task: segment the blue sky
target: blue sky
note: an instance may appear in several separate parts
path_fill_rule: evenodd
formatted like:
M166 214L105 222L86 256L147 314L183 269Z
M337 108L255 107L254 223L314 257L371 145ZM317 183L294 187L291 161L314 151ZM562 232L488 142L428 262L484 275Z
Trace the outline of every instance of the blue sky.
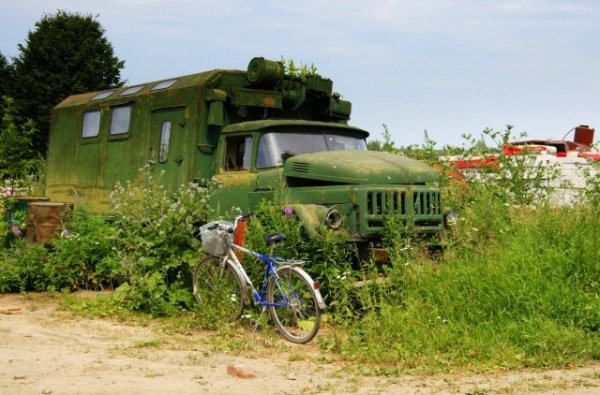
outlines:
M277 60L282 57L306 64L315 64L320 74L333 80L335 89L354 104L351 124L370 130L372 138L381 138L383 123L387 125L397 145L422 144L425 129L439 145L463 145L462 133L478 136L485 127L501 131L508 124L514 125L516 133L527 132L531 138L560 138L574 126L585 123L600 130L600 2L595 0L508 0L381 0L374 2L351 0L256 1L248 0L217 1L193 0L76 0L0 0L0 52L9 58L18 55L17 45L25 43L27 34L44 13L52 13L59 9L96 15L119 58L126 61L122 77L132 84L219 68L245 69L250 59L256 55Z

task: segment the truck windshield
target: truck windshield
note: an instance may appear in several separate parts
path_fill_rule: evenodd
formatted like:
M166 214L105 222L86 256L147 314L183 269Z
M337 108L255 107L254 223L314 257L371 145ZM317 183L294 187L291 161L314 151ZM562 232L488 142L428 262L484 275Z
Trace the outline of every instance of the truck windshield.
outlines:
M268 168L281 166L286 159L292 156L299 154L326 151L346 150L350 149L357 150L367 150L365 138L338 134L329 134L277 132L271 132L265 134L260 137L258 149L256 167L259 168Z

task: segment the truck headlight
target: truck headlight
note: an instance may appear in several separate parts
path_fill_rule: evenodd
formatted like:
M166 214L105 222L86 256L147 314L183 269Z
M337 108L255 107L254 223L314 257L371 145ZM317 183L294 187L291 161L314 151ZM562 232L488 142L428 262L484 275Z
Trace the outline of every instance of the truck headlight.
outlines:
M340 227L342 223L342 216L337 210L333 209L326 214L325 219L325 223L328 227L332 229L336 229Z

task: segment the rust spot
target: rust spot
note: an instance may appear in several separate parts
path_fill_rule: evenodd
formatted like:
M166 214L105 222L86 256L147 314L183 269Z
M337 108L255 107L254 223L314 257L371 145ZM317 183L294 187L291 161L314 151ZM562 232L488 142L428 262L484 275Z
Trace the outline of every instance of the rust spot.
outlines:
M230 171L232 172L222 173L215 176L215 179L219 181L226 187L241 186L252 185L252 184L256 178L256 174L245 171Z
M276 99L271 96L264 96L262 99L262 104L266 107L275 107L276 103Z
M374 258L375 262L388 262L389 260L388 252L386 249L380 248L369 248L369 255Z

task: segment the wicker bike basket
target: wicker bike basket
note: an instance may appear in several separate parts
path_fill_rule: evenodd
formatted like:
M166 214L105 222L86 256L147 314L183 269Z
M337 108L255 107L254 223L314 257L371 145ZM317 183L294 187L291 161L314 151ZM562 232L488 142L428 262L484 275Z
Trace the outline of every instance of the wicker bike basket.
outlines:
M232 242L231 235L228 231L228 229L233 228L233 224L225 221L217 221L201 226L199 230L202 242L203 251L212 256L219 256L224 255L227 251L231 242Z

